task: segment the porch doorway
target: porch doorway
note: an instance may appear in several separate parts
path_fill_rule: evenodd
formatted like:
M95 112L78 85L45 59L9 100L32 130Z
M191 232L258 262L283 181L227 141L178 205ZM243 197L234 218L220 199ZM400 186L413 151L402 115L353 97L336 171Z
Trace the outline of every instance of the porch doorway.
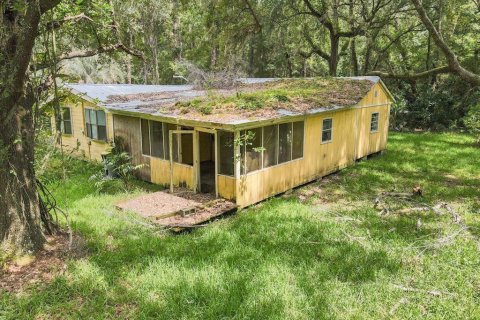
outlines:
M215 150L215 134L213 133L200 131L198 132L199 152L199 179L198 190L202 193L216 193L216 167L215 163L216 159Z

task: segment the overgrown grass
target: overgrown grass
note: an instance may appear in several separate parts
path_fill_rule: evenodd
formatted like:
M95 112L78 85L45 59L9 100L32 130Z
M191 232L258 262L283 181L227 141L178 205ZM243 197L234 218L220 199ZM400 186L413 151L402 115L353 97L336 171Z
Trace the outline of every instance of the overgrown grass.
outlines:
M116 211L112 204L132 194L97 195L88 180L90 165L78 162L79 169L69 172L67 180L60 186L54 187L57 197L71 214L74 229L87 239L90 255L83 259L70 262L67 272L49 284L33 288L20 295L0 294L0 318L10 319L29 318L81 318L240 319L353 319L402 318L463 319L480 317L480 162L480 149L474 147L472 137L453 134L391 134L386 154L358 164L307 188L318 187L322 189L321 195L301 203L294 194L289 198L275 198L190 233L175 235L138 224L135 215ZM380 217L371 205L378 192L387 190L408 191L415 185L422 185L426 202L434 204L444 200L455 207L470 229L458 233L460 226L451 222L451 217L423 213ZM419 289L411 292L402 290L398 286ZM441 292L439 297L426 292L433 290ZM454 234L448 242L438 240ZM424 224L417 228L418 219Z
M286 79L253 85L245 85L240 87L235 93L225 94L225 92L217 94L213 91L208 93L205 97L197 98L190 101L180 101L175 104L175 108L180 109L180 113L188 113L193 110L205 115L211 114L215 112L224 112L225 110L252 111L263 109L277 108L288 109L295 109L302 105L316 108L325 106L340 105L352 105L357 103L372 87L372 82L365 80L366 81L330 78L314 78L310 79Z

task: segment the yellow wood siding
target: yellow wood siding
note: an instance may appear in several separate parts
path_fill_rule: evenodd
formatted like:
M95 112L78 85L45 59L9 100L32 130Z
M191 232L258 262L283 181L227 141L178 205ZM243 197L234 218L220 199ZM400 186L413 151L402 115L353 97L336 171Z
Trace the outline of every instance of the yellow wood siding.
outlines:
M302 158L241 176L237 179L219 174L217 182L219 195L228 199L235 199L239 207L244 207L323 176L352 164L358 159L385 149L388 136L389 115L391 100L380 83L377 83L361 102L350 108L306 116L305 120L304 152ZM170 185L170 161L142 155L140 122L140 118L107 114L107 134L109 139L113 139L114 134L125 142L135 164L145 164L141 170L140 177L145 180L164 185ZM84 135L84 107L95 107L87 102L71 103L73 136L63 136L63 146L73 149L79 144L78 151L89 158L99 160L101 156L109 147L109 143L91 141ZM195 188L196 174L193 166L173 163L173 176L174 186L183 185L189 188ZM211 144L206 135L200 137L199 161L213 159ZM321 143L323 119L332 118L332 142ZM375 112L379 113L378 132L370 132L371 115ZM191 146L183 146L189 150Z
M108 142L93 140L87 137L85 129L84 109L87 108L99 109L94 105L85 101L80 101L76 102L68 101L63 105L70 108L72 125L72 135L62 135L62 148L67 152L77 156L81 156L92 160L101 161L101 155L111 150L111 142L113 139L113 115L109 113L106 113L107 136ZM52 123L54 126L55 122L52 117Z
M194 178L193 174L194 174L193 166L190 166L178 163L173 163L173 182L174 186L185 186L188 188L193 188L194 184Z
M218 180L217 178L219 196L220 196L226 199L233 200L235 199L236 195L236 179L233 177L222 175L218 175Z
M170 186L170 161L153 157L152 156L150 164L151 174L151 182L154 183L166 186Z
M236 182L237 204L242 208L302 184L316 179L354 163L356 159L385 149L388 135L388 123L390 99L380 84L376 84L361 102L356 107L306 117L305 123L304 158L296 160L241 176ZM327 143L321 143L321 136L323 120L331 117L333 121L332 141ZM370 133L371 112L379 112L379 130L375 133Z

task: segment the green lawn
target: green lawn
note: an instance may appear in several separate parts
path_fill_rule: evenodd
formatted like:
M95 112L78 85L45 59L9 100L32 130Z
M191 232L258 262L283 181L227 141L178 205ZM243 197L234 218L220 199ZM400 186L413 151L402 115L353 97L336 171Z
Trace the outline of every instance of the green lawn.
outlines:
M88 177L98 168L87 164L68 172L67 182L50 184L61 204L70 212L74 229L87 240L89 252L87 257L70 262L67 271L52 282L16 295L0 293L0 319L106 318L215 319L225 318L248 319L354 319L402 318L463 319L480 317L480 148L473 146L474 138L455 134L392 134L385 154L357 164L319 182L295 191L290 197L275 198L191 232L175 235L136 223L134 216L116 211L111 204L127 194L97 195ZM459 212L468 229L461 231L462 226L454 223L449 215L440 216L426 212L412 214L380 216L373 207L373 201L380 190L408 192L416 185L421 185L425 194L423 201L430 204L446 201ZM304 203L298 200L298 194L317 186L323 191ZM399 287L411 288L417 291L405 291ZM426 291L440 291L439 296ZM417 227L419 217L424 224Z

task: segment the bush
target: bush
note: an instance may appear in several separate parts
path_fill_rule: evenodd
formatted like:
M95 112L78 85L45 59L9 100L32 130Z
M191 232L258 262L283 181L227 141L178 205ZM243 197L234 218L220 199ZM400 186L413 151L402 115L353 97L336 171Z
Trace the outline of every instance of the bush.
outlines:
M144 165L134 165L129 154L125 151L123 140L119 137L115 137L116 144L109 155L104 157L103 163L104 165L104 170L93 175L90 178L94 183L98 193L105 193L110 194L118 192L124 192L130 190L131 181L134 177L135 172L142 168Z
M473 134L476 138L477 144L480 144L480 104L477 104L477 105L471 108L467 114L463 119L463 122L468 131Z

